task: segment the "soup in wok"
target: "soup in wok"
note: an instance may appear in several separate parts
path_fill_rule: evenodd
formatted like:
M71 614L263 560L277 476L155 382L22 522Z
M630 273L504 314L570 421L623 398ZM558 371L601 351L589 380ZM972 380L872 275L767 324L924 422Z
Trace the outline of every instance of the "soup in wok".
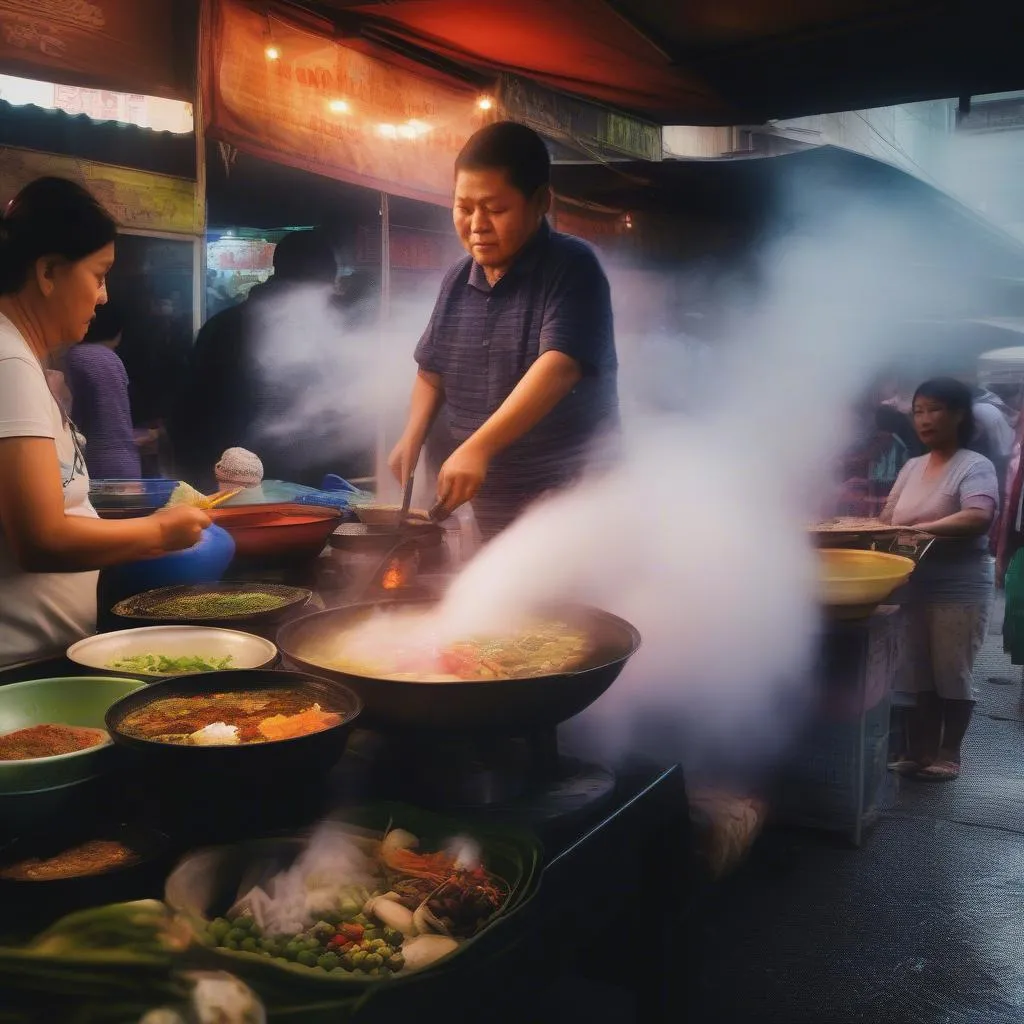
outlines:
M306 658L323 667L351 675L388 680L431 683L533 678L569 672L579 667L592 651L593 644L586 630L557 619L534 619L507 635L448 641L441 639L430 617L415 611L383 612L357 623L303 653Z

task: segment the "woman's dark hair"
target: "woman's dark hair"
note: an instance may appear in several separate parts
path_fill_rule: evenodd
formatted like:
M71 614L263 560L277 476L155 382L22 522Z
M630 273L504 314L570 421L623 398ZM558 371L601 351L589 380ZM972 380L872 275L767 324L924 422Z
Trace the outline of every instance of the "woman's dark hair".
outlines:
M914 393L913 404L920 397L927 398L942 404L952 413L961 413L961 418L958 428L958 443L961 448L971 448L975 433L975 420L973 410L973 398L971 390L966 384L953 378L933 378L922 383Z
M0 218L0 294L16 293L25 285L37 260L49 256L57 256L69 262L76 262L94 253L115 240L117 232L116 222L88 191L70 180L54 177L42 177L25 186L8 205Z
M100 343L113 341L123 332L123 319L120 308L115 303L108 301L107 303L97 306L94 318L82 343Z
M503 121L488 125L474 133L465 144L455 161L455 171L466 170L501 170L507 173L510 183L526 197L531 199L541 187L550 184L550 157L544 141L531 129L515 122Z

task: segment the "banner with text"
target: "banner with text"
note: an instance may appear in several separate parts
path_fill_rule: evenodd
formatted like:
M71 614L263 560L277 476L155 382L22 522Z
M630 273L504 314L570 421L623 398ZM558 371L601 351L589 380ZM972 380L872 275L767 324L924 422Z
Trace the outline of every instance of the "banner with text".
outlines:
M180 0L176 12L174 0L23 0L1 0L0 5L0 67L5 73L73 85L192 100L193 86L184 56L195 30L194 15L190 26Z
M238 0L215 0L209 5L204 33L207 55L206 97L210 136L266 159L401 196L442 204L449 203L454 159L469 135L486 121L473 91L419 76L339 44L283 18L255 12Z

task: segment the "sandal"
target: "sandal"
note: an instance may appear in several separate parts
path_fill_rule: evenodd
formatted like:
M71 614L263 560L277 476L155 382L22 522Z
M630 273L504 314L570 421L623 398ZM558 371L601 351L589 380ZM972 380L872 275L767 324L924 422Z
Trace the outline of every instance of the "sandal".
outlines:
M900 776L906 776L915 775L926 767L926 763L906 757L902 757L888 763L888 770Z
M940 782L952 781L960 777L962 767L954 761L938 761L916 773L915 778L923 781Z

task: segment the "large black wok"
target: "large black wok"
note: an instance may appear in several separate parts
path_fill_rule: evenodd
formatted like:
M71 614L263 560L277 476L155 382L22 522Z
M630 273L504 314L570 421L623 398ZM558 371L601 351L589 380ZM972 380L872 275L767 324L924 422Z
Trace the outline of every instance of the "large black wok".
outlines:
M433 602L401 600L381 603L353 605L317 613L286 624L276 638L281 653L289 665L346 683L362 698L365 708L360 724L380 731L406 730L454 733L489 733L513 736L530 734L554 726L581 712L610 687L641 643L638 631L629 623L609 613L584 606L559 607L552 616L585 629L592 640L592 652L581 667L571 672L540 677L489 681L443 682L416 682L388 680L350 674L320 663L323 644L374 611L416 607L429 608Z

